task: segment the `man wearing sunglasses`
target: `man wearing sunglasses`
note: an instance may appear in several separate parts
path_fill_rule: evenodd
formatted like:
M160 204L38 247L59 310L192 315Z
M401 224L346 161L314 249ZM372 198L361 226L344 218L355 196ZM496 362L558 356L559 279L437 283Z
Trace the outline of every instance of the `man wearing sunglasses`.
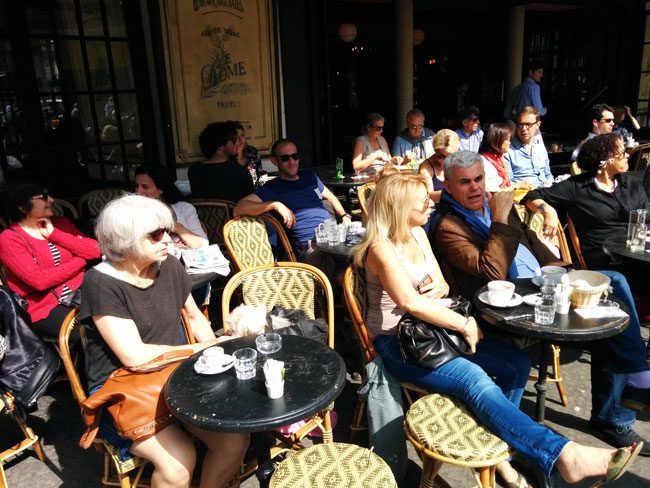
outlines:
M394 140L392 151L392 155L403 158L404 164L412 160L418 163L432 156L434 152L433 145L434 132L424 126L425 118L424 113L418 109L412 109L406 115L406 127Z
M244 196L251 194L254 189L252 178L247 169L235 162L238 148L237 141L237 128L234 122L229 121L208 124L199 136L199 145L202 153L206 160L192 165L187 172L193 198L208 198L228 200L236 202Z
M577 160L581 145L587 140L601 134L607 134L612 132L615 124L614 111L613 107L607 104L597 104L592 106L590 113L591 126L591 130L585 139L581 141L573 152L571 157L573 161Z
M278 169L278 176L239 201L234 210L234 215L257 215L267 212L275 212L287 229L287 233L301 261L311 252L309 242L314 236L314 229L325 220L332 217L322 202L328 201L335 213L344 223L350 223L351 217L346 213L337 197L326 187L313 171L299 169L300 157L294 142L288 139L278 139L271 148L271 161Z
M460 143L460 149L478 152L484 134L480 126L480 122L479 118L480 112L476 106L471 106L458 115L461 122L461 128L456 130Z

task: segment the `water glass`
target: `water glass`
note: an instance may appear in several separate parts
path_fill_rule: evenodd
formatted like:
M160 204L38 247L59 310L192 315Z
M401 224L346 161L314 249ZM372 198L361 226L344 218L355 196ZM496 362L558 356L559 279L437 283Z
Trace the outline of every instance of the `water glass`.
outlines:
M321 244L323 244L327 242L327 235L324 228L323 224L322 223L317 227L315 229L315 237L316 243Z
M554 319L556 310L556 305L554 300L542 298L534 307L534 319L536 324L543 325L549 325L553 324Z
M347 237L348 227L346 224L340 223L342 224L338 224L338 234L339 240L338 238L339 243L345 243Z
M327 242L329 246L337 246L339 242L339 232L338 227L334 226L336 227L331 227L327 229Z
M626 243L629 250L638 251L645 249L645 235L647 231L646 224L647 209L637 209L630 211L627 232L627 241Z
M249 348L243 348L235 351L233 354L236 376L239 380L244 380L252 378L256 376L257 352L255 349Z

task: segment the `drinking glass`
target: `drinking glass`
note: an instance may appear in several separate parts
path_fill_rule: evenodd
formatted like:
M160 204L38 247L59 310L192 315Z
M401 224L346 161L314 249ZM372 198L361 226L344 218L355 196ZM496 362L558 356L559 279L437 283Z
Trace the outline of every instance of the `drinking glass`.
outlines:
M550 325L553 323L556 309L556 305L554 299L546 298L542 297L534 307L534 317L535 323L542 325Z
M629 217L627 233L627 240L626 242L628 249L634 252L645 250L645 240L647 232L646 222L647 210L645 209L637 209L631 211Z
M250 348L237 349L233 354L236 374L237 379L244 380L255 377L256 373L257 355L257 350Z

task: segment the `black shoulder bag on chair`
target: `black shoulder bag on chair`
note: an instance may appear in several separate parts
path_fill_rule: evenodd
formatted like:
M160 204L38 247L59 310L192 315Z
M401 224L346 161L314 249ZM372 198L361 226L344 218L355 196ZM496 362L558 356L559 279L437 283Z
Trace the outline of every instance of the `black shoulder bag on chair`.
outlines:
M470 353L470 348L463 335L455 331L436 326L407 313L401 319L398 324L398 340L401 352L404 359L428 368L434 369L457 357L461 357ZM449 306L450 309L466 317L470 316L470 301L459 296L454 303Z

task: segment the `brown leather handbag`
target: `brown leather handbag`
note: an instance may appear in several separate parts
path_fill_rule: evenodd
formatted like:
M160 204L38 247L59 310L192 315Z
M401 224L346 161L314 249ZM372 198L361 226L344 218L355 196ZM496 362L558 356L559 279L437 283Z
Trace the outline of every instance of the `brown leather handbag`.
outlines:
M104 405L112 417L119 434L123 437L134 441L149 438L174 421L162 394L163 387L171 374L182 361L194 353L193 349L184 349L165 353L144 364L134 367L116 369L101 387L81 404L81 413L86 429L80 440L80 447L88 448L96 437Z

